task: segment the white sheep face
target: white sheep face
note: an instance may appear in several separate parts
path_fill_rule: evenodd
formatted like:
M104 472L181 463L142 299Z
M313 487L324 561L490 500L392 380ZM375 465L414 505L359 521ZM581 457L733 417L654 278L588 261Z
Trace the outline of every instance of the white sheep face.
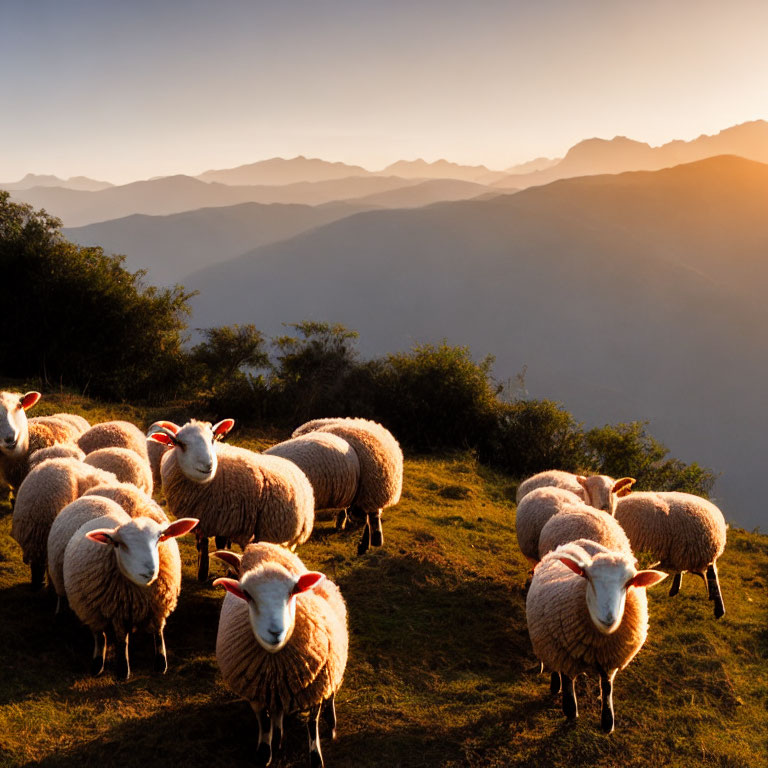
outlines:
M324 579L323 573L309 572L297 577L292 575L282 566L275 564L269 564L245 574L240 582L230 579L217 579L214 584L223 586L238 597L247 601L249 620L255 639L264 650L270 653L278 653L291 638L295 625L296 599L304 592L314 588Z
M576 478L585 490L587 504L614 517L616 510L618 497L626 494L635 480L631 478L624 478L614 481L611 477L600 475L586 477L580 476Z
M203 484L212 481L217 471L217 458L214 446L214 433L209 423L193 421L183 426L175 435L175 443L176 459L181 470L186 477L194 482Z
M40 393L34 392L29 392L24 395L7 392L0 392L0 451L7 456L16 458L25 455L29 447L29 434L26 410L34 405L40 398Z
M586 599L588 609L594 626L603 634L611 634L617 630L623 619L626 601L626 592L627 586L636 573L634 567L622 560L605 562L598 560L584 569L587 580Z

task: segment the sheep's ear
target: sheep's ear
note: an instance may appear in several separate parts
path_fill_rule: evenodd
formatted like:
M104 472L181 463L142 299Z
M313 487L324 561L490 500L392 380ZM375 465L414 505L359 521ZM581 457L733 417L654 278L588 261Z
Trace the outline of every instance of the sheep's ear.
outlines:
M152 425L151 429L156 429L159 427L169 431L176 434L180 428L179 425L172 422L162 420L164 421L159 421Z
M148 439L152 440L159 443L172 447L176 445L176 441L174 437L164 432L155 432L150 435L148 435Z
M299 577L291 593L292 595L296 595L316 587L325 578L324 574L317 572L307 572Z
M30 391L23 395L20 401L21 407L25 410L27 410L34 406L40 399L42 396L40 392L34 391Z
M239 572L241 563L242 556L234 552L226 550L220 550L212 553L212 555L225 563L235 570L235 572Z
M116 543L114 537L113 539L114 530L110 529L97 529L85 533L86 537L92 541L103 544L110 544L114 545Z
M164 541L168 539L178 537L184 535L194 529L200 521L196 518L180 518L169 525L163 532L158 541Z
M215 424L212 429L216 440L222 440L231 430L235 424L235 419L224 419Z
M623 497L629 495L631 492L631 486L635 484L636 480L630 477L625 477L616 481L613 485L611 491L619 497Z
M576 478L577 482L584 488L586 489L587 478L585 476L578 475Z
M250 595L241 588L239 581L229 578L219 578L213 581L213 586L222 586L229 592L243 600L247 601L251 600Z
M638 572L629 582L627 586L642 587L649 587L653 586L666 578L669 574L655 570L644 570Z
M559 556L558 559L570 569L575 573L580 576L585 576L585 572L581 565L574 560L568 557L564 556Z

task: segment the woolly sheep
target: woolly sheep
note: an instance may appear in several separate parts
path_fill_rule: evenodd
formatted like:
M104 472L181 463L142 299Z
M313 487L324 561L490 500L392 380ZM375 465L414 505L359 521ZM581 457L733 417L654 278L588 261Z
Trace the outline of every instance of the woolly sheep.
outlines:
M105 485L99 485L90 489L83 494L83 498L90 496L101 496L117 503L130 517L136 517L141 515L150 517L160 523L169 523L168 517L159 505L149 496L131 483L121 483L115 482Z
M39 589L43 586L47 553L47 540L51 525L59 512L68 504L83 495L88 489L97 485L117 482L114 475L71 458L45 460L32 470L19 488L13 514L11 534L22 548L24 562L30 564L32 588Z
M53 458L73 458L82 461L85 457L84 452L78 448L75 443L59 443L54 445L43 448L30 453L28 461L30 470L44 461Z
M161 486L161 466L162 458L171 446L156 441L151 439L151 435L163 429L167 429L176 435L180 427L175 423L168 421L157 421L152 424L147 431L146 445L148 454L149 462L152 474L154 488L158 490Z
M371 546L380 546L384 543L381 519L383 509L398 503L402 491L403 473L403 456L401 448L391 432L378 423L360 418L323 418L304 423L294 431L293 438L311 432L329 432L342 438L351 445L357 454L360 464L360 484L351 511L360 513L366 521L358 551L361 555Z
M153 491L152 474L148 460L144 460L132 449L116 447L108 447L89 452L83 462L89 465L110 472L116 476L119 482L132 484L151 496Z
M611 515L615 515L617 499L629 493L631 487L636 481L632 478L627 477L617 480L605 475L598 475L586 477L558 470L551 470L536 474L521 483L517 491L516 500L518 505L526 495L535 489L543 487L555 487L565 489L578 496L587 504Z
M612 690L615 673L627 666L645 642L648 624L646 588L660 582L667 574L652 570L636 571L633 556L620 552L613 552L596 543L580 539L548 553L535 569L526 601L526 614L529 633L535 655L552 674L551 691L556 694L562 685L564 713L569 720L578 716L574 679L582 673L598 672L600 679L602 705L601 726L609 734L614 728Z
M77 442L80 448L87 454L102 448L113 447L129 448L134 451L149 464L146 443L146 437L136 426L126 421L117 420L96 424L80 436Z
M721 618L725 612L720 586L716 562L724 550L726 542L726 524L721 510L711 502L692 494L677 492L636 492L620 500L616 516L636 552L649 551L658 562L658 568L675 573L670 593L673 597L680 589L683 571L699 574L706 581L709 600L713 601L715 618Z
M600 544L612 551L618 551L631 556L632 551L629 539L619 523L612 517L583 504L579 507L570 507L550 518L543 527L539 538L538 551L539 559L557 547L579 539L587 539Z
M341 510L337 520L337 528L343 528L346 522L346 510L353 502L357 494L360 480L360 463L357 454L350 444L335 434L320 432L310 432L277 444L263 452L268 455L275 455L292 461L304 472L313 488L316 512L322 510Z
M170 512L176 515L181 513L201 520L196 530L199 557L198 577L202 582L208 575L208 536L215 536L219 547L226 540L234 541L243 549L252 539L294 546L305 542L311 533L314 521L314 501L312 488L306 476L295 464L277 456L267 456L240 448L224 445L218 442L234 425L234 420L222 420L213 427L208 423L193 420L174 433L167 429L150 436L173 447L163 458L161 468L163 490Z
M55 416L27 418L26 411L33 407L42 396L39 392L31 391L24 394L2 391L0 395L0 480L9 486L14 493L18 489L29 471L28 459L31 453L39 449L59 443L76 441L82 432L70 419L70 414L56 414Z
M94 642L92 673L97 676L103 672L106 649L106 630L111 629L116 640L118 676L128 680L130 676L128 641L131 632L137 629L152 632L155 645L155 670L163 674L167 669L164 629L167 618L176 606L181 586L181 564L178 547L173 538L191 531L198 522L193 519L183 518L169 524L160 524L147 517L130 518L123 510L113 510L109 514L84 522L71 537L66 546L63 563L64 587L70 606L78 617L93 632Z
M276 729L275 740L280 746L284 714L309 710L310 766L323 767L319 735L319 716L325 704L325 717L335 738L336 719L334 700L342 681L348 655L348 640L346 607L338 587L319 573L308 571L299 558L274 544L260 543L248 546L243 557L243 575L237 580L227 578L217 579L214 583L227 589L220 616L216 646L217 661L226 684L237 694L249 702L259 722L259 741L256 755L257 765L266 766L271 762L272 730Z

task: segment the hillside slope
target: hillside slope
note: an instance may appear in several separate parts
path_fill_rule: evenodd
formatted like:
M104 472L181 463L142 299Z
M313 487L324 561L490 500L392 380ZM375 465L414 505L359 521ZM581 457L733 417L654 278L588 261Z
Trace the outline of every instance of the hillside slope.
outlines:
M649 642L615 682L616 732L608 737L599 732L598 684L595 678L578 684L580 719L567 726L545 676L538 676L525 625L524 595L527 567L517 548L514 531L514 481L479 467L469 456L407 459L402 502L385 513L386 547L361 558L353 555L357 533L335 534L330 521L321 522L300 554L310 568L322 570L339 583L348 604L351 646L347 675L337 700L338 740L322 739L326 764L336 768L400 766L404 768L541 768L646 768L650 765L731 768L763 765L768 679L767 595L768 537L732 529L719 567L727 615L716 623L700 582L688 577L676 599L668 598L664 584L649 593L651 628ZM151 641L139 633L131 639L134 678L128 683L115 682L109 657L105 676L91 679L87 670L92 645L90 635L71 620L54 629L52 596L30 593L18 547L11 539L8 505L0 502L0 764L7 768L33 764L51 768L87 768L105 765L141 768L181 763L188 768L252 766L257 732L252 710L223 687L213 654L222 590L195 582L193 537L182 538L184 581L179 606L167 625L169 672L163 677L151 675ZM81 398L45 398L46 413L65 408L96 419L125 417L147 424L160 415L125 406L105 409ZM306 765L306 732L300 719L287 720L283 768ZM267 445L264 436L238 433L232 441L252 447ZM214 563L211 578L224 574Z
M476 356L496 355L496 375L503 380L527 366L526 384L530 396L560 399L578 418L594 423L650 418L653 431L681 458L717 468L723 473L715 493L743 526L766 525L765 511L751 504L750 479L761 472L768 415L763 406L763 382L768 379L767 306L763 298L768 282L768 216L768 166L733 157L721 157L662 171L567 180L494 199L436 205L412 211L377 211L360 214L181 279L185 286L202 292L193 302L196 326L249 321L268 333L280 332L280 323L309 318L340 322L360 332L364 353L377 354L440 339L470 346Z

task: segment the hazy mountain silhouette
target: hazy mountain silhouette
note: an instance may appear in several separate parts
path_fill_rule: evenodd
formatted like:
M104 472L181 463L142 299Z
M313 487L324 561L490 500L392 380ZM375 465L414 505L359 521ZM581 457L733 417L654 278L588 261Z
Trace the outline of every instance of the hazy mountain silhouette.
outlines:
M126 255L125 266L132 271L143 269L148 271L146 283L158 285L170 285L189 272L233 258L256 247L292 237L304 231L366 209L364 205L341 203L330 203L319 206L246 203L240 205L202 209L164 216L151 216L136 214L122 218L63 230L67 238L82 245L100 245L108 252Z
M359 166L336 162L330 162L319 159L300 156L290 159L274 158L228 169L207 171L195 177L203 181L234 185L282 185L300 182L314 182L343 179L355 176L368 176L370 172Z
M653 432L685 460L698 460L723 473L716 489L727 515L746 525L766 524L765 512L754 505L754 478L763 471L768 412L763 405L768 369L767 323L768 249L768 166L738 158L719 157L666 170L572 179L487 200L446 203L413 210L363 212L181 279L186 286L202 291L194 302L196 326L250 321L269 334L281 331L280 322L310 318L343 323L360 332L364 353L377 354L443 338L470 345L475 355L496 354L498 378L510 377L527 365L526 387L530 396L556 398L588 423L648 418Z
M505 173L510 174L526 174L547 169L561 162L562 158L554 158L540 157L529 161L512 166L506 169Z
M470 199L485 195L495 196L501 193L507 193L511 190L500 191L486 185L472 182L452 179L431 179L410 186L376 193L358 198L354 202L389 208L408 208L419 207L438 202Z
M432 162L428 162L420 158L412 161L402 160L391 164L378 173L378 175L388 176L392 175L412 179L456 179L485 184L489 184L504 178L506 174L501 171L492 171L483 165L471 166L462 165L442 159Z
M0 183L0 188L9 191L30 189L34 187L59 187L67 189L90 191L99 191L115 185L108 182L95 180L84 176L75 176L65 180L53 175L40 175L28 173L20 181L8 183Z
M677 140L657 147L623 137L616 137L611 140L594 138L585 140L573 146L562 160L548 168L531 172L511 175L495 184L500 187L524 188L529 186L545 184L557 179L596 174L610 174L633 170L656 170L719 155L732 154L768 164L768 121L758 120L727 128L715 135L703 135L689 142Z
M75 227L118 218L133 214L164 215L208 207L229 206L247 202L318 205L333 201L353 199L376 193L418 184L418 180L374 176L346 178L321 182L303 182L285 185L235 186L205 182L186 176L171 176L114 187L96 192L85 192L52 187L41 187L11 192L13 199L41 208L62 219L66 227Z

